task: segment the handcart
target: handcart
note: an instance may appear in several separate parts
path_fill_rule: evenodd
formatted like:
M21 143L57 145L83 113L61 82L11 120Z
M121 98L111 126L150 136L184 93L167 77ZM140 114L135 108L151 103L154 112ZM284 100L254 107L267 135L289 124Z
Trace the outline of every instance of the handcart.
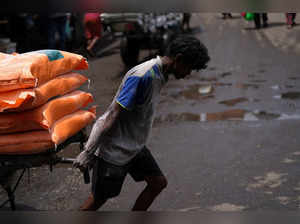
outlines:
M67 158L58 156L57 153L66 148L69 144L74 143L79 143L80 151L82 151L84 142L88 139L85 133L85 129L83 129L59 145L55 148L52 148L43 153L28 155L0 155L0 185L3 187L7 194L8 198L7 200L0 204L0 208L4 207L9 202L11 210L16 210L15 201L15 192L20 182L24 175L27 169L29 173L30 168L37 167L47 164L49 165L50 171L52 171L54 165L60 163L73 163L74 159L72 158ZM87 170L84 174L84 179L85 183L89 183L89 173ZM15 175L17 170L22 170L15 183L12 177Z

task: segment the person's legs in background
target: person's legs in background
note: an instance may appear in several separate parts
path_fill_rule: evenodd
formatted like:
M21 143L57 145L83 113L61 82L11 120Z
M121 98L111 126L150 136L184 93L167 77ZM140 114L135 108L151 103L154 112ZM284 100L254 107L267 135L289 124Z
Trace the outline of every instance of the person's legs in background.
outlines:
M254 21L255 27L256 29L260 29L261 28L260 13L254 13Z
M262 15L263 27L268 27L268 18L267 13L262 13Z
M84 19L85 34L87 42L86 43L86 49L89 55L91 56L95 56L95 54L93 50L96 44L100 38L101 36L102 31L102 27L100 19L100 14L98 13L86 13Z
M51 49L55 49L56 46L55 41L55 36L57 28L54 19L49 19L48 22L48 48Z
M293 26L296 25L295 21L296 17L296 13L291 13L293 14L292 17L292 24Z
M295 26L295 21L296 13L286 13L286 18L287 28L290 29L291 29L294 24Z
M67 17L65 16L61 17L55 19L56 21L57 28L59 35L59 49L61 50L65 50L66 34L66 27Z

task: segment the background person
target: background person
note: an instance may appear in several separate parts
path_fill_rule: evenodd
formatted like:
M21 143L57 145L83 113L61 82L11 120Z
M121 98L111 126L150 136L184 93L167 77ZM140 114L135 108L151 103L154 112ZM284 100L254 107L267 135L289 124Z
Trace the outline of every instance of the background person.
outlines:
M95 56L95 54L93 51L93 49L96 44L100 38L101 36L102 27L101 26L100 13L86 13L84 16L84 22L86 41L87 39L86 49L90 56Z

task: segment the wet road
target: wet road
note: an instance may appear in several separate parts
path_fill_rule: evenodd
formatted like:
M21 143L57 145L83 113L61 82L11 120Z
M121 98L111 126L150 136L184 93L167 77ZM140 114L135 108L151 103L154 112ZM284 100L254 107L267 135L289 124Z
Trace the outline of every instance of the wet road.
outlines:
M270 15L270 27L259 31L251 29L254 25L239 18L228 20L221 20L219 14L202 14L192 16L193 33L207 45L212 59L207 70L193 73L188 79L178 81L171 78L162 93L161 101L156 116L152 137L148 145L159 163L169 182L168 186L152 205L150 210L169 211L219 211L298 210L300 206L300 178L299 174L300 156L300 140L298 136L298 129L300 122L300 108L299 99L300 93L299 37L300 27L296 26L293 31L288 31L280 20L284 22L284 16ZM51 174L48 167L37 168L31 171L30 185L25 177L16 193L17 208L24 210L76 210L89 194L90 186L84 184L81 174L67 165L56 167ZM99 106L98 115L102 114L110 102L119 83L123 68L119 55L117 42L105 57L90 61L90 68L86 75L92 80L89 91L94 95L96 102ZM126 180L120 196L107 202L101 210L130 210L137 196L145 185L141 183L135 183L129 176ZM65 155L73 155L79 152L76 144L64 151ZM2 191L0 199L5 198ZM88 90L86 85L83 89Z

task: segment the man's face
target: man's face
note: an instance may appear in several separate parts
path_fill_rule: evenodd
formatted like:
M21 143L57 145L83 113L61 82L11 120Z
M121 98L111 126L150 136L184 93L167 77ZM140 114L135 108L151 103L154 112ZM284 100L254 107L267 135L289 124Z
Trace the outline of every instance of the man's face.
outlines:
M175 61L174 68L174 72L173 72L176 79L182 79L191 74L192 68L193 66L190 64L185 63L181 60L179 59Z

